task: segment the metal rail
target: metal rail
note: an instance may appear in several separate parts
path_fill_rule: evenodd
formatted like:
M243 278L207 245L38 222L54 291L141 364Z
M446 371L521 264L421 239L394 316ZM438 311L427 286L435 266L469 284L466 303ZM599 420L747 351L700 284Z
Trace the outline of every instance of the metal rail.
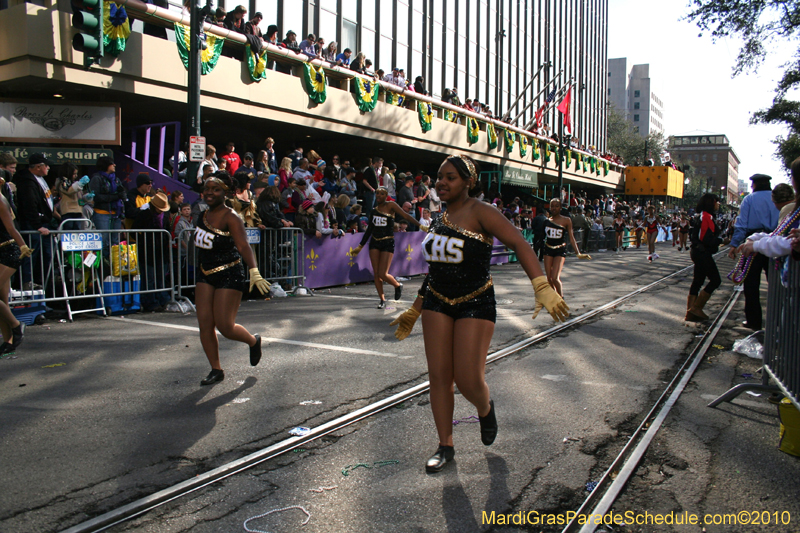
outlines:
M593 533L599 525L592 521L579 525L580 518L590 515L603 516L608 512L631 477L655 436L704 357L740 295L741 291L733 291L729 299L708 330L662 393L657 401L632 435L625 446L608 468L595 488L577 511L574 517L561 533Z
M330 433L341 429L429 391L430 382L427 381L325 423L311 430L309 434L301 437L290 437L249 455L125 505L65 530L61 533L85 533L102 531L141 515L164 504L177 499L223 479L234 475ZM629 293L608 303L548 329L529 338L497 351L487 358L487 364L506 357L590 319L610 309L623 302L655 287L692 269L694 266L688 266Z

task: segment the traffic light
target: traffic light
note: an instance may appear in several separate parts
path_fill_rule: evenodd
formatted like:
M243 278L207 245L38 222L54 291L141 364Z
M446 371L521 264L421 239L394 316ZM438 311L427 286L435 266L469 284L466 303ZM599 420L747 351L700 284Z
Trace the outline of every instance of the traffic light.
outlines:
M72 24L80 31L74 35L72 43L74 49L84 53L84 62L87 68L104 56L103 36L104 18L103 14L104 0L72 0L72 6L73 13Z

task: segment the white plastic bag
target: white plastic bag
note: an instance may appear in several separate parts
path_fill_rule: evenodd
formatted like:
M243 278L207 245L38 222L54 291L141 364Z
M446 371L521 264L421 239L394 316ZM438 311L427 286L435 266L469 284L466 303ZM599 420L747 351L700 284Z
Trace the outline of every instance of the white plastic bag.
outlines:
M763 359L763 343L758 339L763 338L763 331L759 331L754 333L743 339L738 340L734 342L733 349L734 352L742 354L755 359Z
M282 298L287 297L286 291L281 287L279 283L276 282L271 285L270 289L270 293L271 297L276 298Z

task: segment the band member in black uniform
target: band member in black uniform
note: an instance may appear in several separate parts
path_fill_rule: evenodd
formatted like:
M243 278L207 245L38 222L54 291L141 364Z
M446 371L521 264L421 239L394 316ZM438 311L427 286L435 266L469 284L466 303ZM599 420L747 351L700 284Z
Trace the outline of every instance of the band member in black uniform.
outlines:
M396 214L424 231L428 228L420 226L419 222L404 211L393 201L388 200L388 191L382 187L377 187L375 197L376 203L371 213L369 224L359 246L353 250L352 257L358 255L368 240L370 240L369 253L374 275L374 281L380 300L378 309L385 309L385 295L383 289L383 281L395 287L394 299L399 300L402 294L403 285L387 272L391 265L395 247L394 232L394 223Z
M615 218L613 222L613 227L615 232L616 242L616 253L618 254L622 252L623 244L624 232L626 228L626 224L621 211L618 211Z
M494 329L496 315L494 291L490 274L493 237L497 238L516 253L519 261L533 285L538 309L545 306L556 321L568 318L568 307L549 285L530 245L498 209L469 196L469 191L477 186L479 174L475 163L466 155L449 156L440 167L436 190L440 199L447 204L447 210L434 222L422 245L424 255L429 264L428 284L422 307L422 324L430 384L430 400L439 439L437 452L427 461L426 472L439 472L454 456L453 439L454 383L458 385L459 392L476 407L479 418L482 443L491 445L498 432L495 410L485 379L485 362Z
M690 230L690 226L689 221L686 214L682 213L678 224L679 232L679 252L681 252L688 249L687 242Z
M235 190L230 176L224 171L219 171L205 182L202 199L210 206L200 219L195 232L195 245L198 250L199 267L196 282L196 306L201 342L212 369L208 376L201 381L201 385L210 385L221 381L225 378L220 362L218 340L216 334L217 328L226 338L246 343L250 348L250 364L256 366L261 358L261 335L252 335L242 326L235 323L236 317L243 293L248 293L255 286L263 295L268 292L270 285L260 274L252 250L248 244L243 220L226 203L226 196L232 196ZM245 263L249 271L249 285L244 268Z
M550 203L550 211L553 215L545 221L544 266L548 282L559 295L563 297L563 291L560 276L566 257L566 235L568 235L571 243L579 259L591 259L590 255L581 253L575 240L573 232L571 219L561 214L561 201L555 197Z
M0 249L0 332L2 332L3 342L0 346L0 356L13 352L23 341L25 329L25 325L16 318L8 305L10 286L10 279L19 268L23 259L31 255L32 251L26 244L14 224L14 216L10 205L6 197L0 194ZM6 183L0 178L0 188Z

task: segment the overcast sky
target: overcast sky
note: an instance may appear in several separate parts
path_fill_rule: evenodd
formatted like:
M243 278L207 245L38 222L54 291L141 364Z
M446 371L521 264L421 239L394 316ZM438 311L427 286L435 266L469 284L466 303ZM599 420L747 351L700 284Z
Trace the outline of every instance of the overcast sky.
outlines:
M633 64L648 64L655 94L664 102L664 125L666 135L679 135L697 131L726 134L740 161L739 178L747 180L752 174L763 173L773 176L773 186L779 182L790 182L787 173L773 155L775 147L770 141L779 135L786 135L785 129L777 126L749 125L752 112L769 106L774 96L774 89L782 73L781 64L791 58L794 50L785 44L771 47L770 55L756 74L748 73L732 78L732 71L739 48L739 41L731 38L714 42L709 35L699 36L700 30L696 25L682 19L689 11L688 0L665 0L655 3L627 0L609 0L609 58L627 57L629 70Z

